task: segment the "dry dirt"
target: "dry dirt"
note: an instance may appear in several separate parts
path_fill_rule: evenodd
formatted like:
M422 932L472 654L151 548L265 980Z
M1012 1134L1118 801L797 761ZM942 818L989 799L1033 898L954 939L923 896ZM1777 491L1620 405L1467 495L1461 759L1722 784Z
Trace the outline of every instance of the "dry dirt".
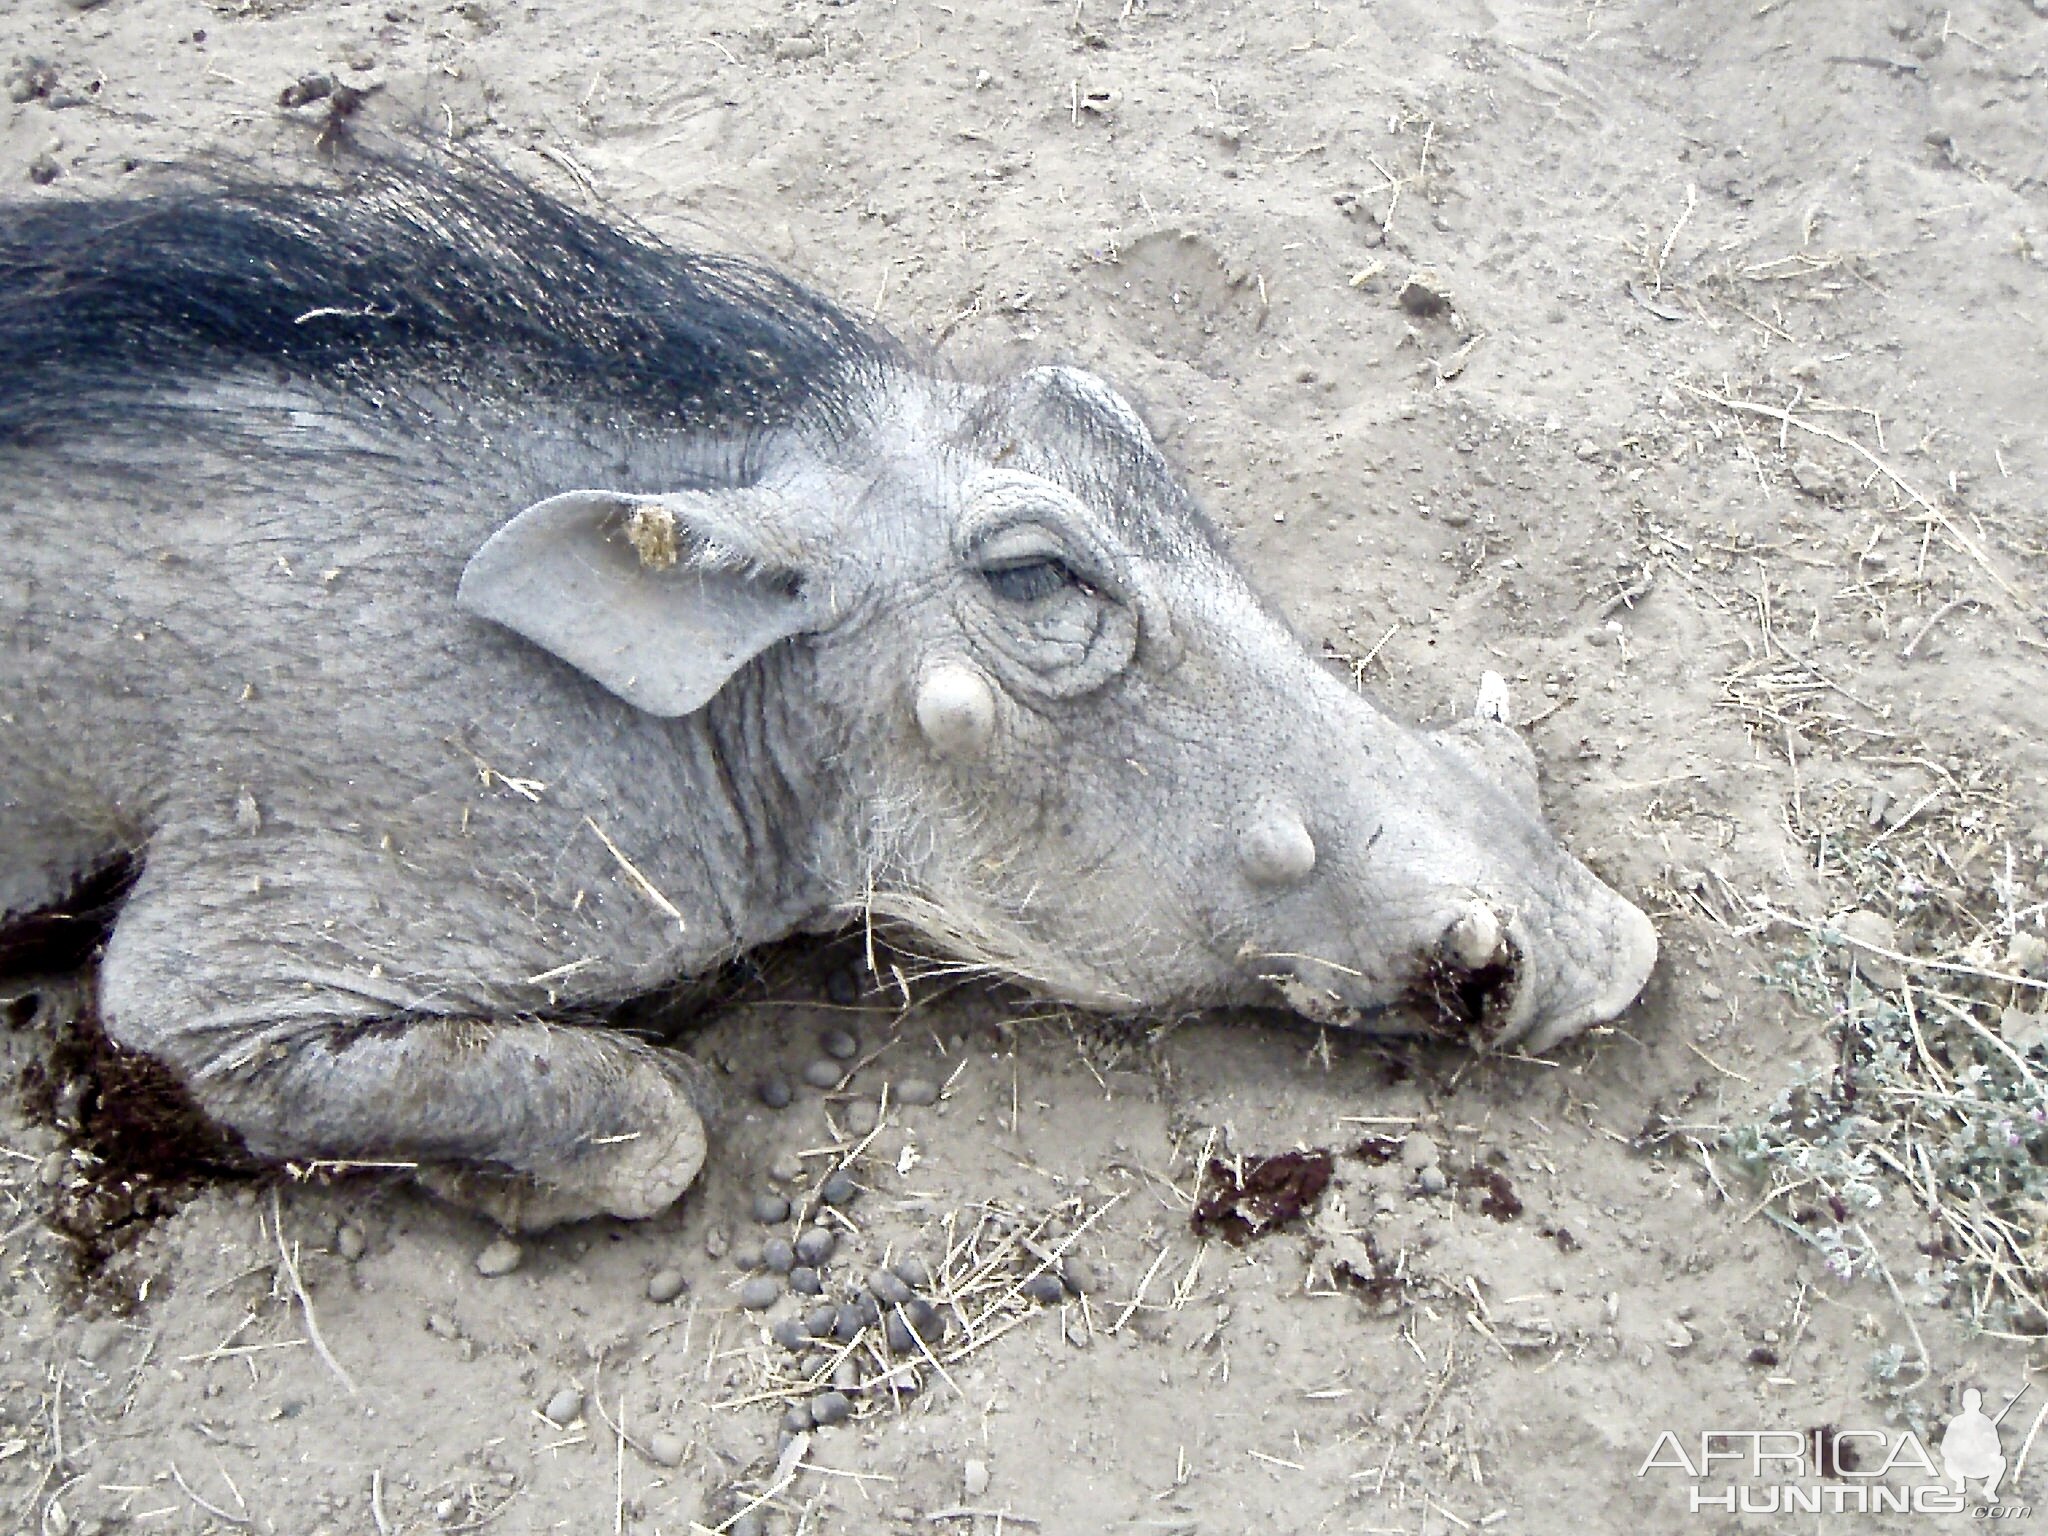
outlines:
M101 191L176 156L311 157L334 98L281 107L285 88L318 73L365 90L352 122L459 136L584 204L781 263L969 369L1077 360L1133 392L1267 591L1395 714L1444 718L1490 667L1509 676L1567 839L1660 920L1666 958L1622 1023L1540 1061L1377 1044L1247 1016L1124 1030L962 990L829 1003L830 952L781 960L685 1041L733 1070L739 1112L699 1190L662 1220L560 1232L494 1279L474 1267L493 1234L383 1174L148 1190L87 1284L61 1221L101 1179L61 1081L0 1108L0 1531L357 1531L788 1532L1488 1532L1982 1527L1966 1516L1690 1514L1687 1490L1787 1481L1728 1462L1697 1482L1656 1449L1661 1432L1860 1429L1937 1439L1970 1385L2001 1407L2016 1531L2048 1506L2043 1284L2042 992L1982 976L2040 962L2048 814L2048 8L2041 0L1231 4L1181 0L643 4L18 0L0 16L0 187L21 198ZM796 1150L814 1187L854 1109L806 1087L779 1113L747 1095L763 1065L800 1070L823 1028L852 1018L868 1051L857 1091L921 1075L948 1085L937 1107L891 1109L859 1161L839 1274L915 1250L950 1275L975 1337L952 1332L913 1400L873 1400L777 1462L788 1357L734 1301L769 1164ZM1313 1216L1238 1248L1190 1230L1203 1163L1297 1148L1337 1154ZM1925 968L1868 956L1853 986L1827 920L1860 906ZM1085 1297L1041 1306L1017 1286L1057 1253L1094 1267ZM33 1090L50 1036L18 1006L4 1047ZM1439 1194L1387 1145L1417 1130L1438 1148ZM688 1291L649 1301L649 1276L673 1267Z

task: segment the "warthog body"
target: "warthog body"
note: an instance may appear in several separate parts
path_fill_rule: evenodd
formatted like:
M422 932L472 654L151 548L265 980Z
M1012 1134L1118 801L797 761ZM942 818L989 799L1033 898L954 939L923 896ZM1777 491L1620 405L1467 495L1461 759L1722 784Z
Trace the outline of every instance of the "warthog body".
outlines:
M187 186L111 201L41 201L0 215L0 921L38 912L122 858L140 865L102 959L101 1010L111 1037L172 1067L205 1111L261 1157L415 1159L431 1183L514 1224L661 1210L687 1187L705 1150L684 1067L594 1023L608 1006L783 935L874 912L1063 999L1131 1010L1285 1001L1323 1020L1370 1024L1416 999L1480 1041L1546 1045L1628 1005L1656 954L1648 922L1559 848L1540 823L1525 747L1492 722L1429 739L1390 723L1324 671L1251 591L1125 401L1090 374L1040 368L991 384L946 378L795 284L743 263L678 253L578 214L489 168L370 162L333 181Z

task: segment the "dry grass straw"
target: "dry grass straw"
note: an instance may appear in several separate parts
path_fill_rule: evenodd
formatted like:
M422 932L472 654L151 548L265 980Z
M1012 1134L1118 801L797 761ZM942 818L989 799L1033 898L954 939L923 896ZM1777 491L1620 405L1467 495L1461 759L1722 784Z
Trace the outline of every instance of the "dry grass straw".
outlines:
M1851 941L1838 918L1815 922L1704 876L1683 894L1691 909L1730 933L1775 931L1796 941L1769 979L1830 1021L1831 1060L1805 1063L1762 1120L1724 1139L1765 1189L1754 1210L1820 1251L1838 1275L1867 1271L1902 1289L1866 1230L1877 1207L1902 1196L1926 1221L1916 1257L1900 1273L1921 1301L1954 1297L1978 1327L1992 1333L2048 1334L2048 1063L2032 1020L2048 1007L2048 987L2013 962L2016 936L2041 932L2048 868L2012 827L2014 811L1999 769L1964 752L1938 750L1898 727L1870 685L1820 662L1820 648L1786 642L1762 563L1758 590L1746 594L1759 637L1750 658L1723 678L1719 704L1742 720L1759 749L1785 762L1790 780L1784 825L1807 856L1832 914L1872 913L1890 926L1894 942ZM1820 779L1805 770L1822 746L1837 770Z
M2009 1016L2029 1017L2044 1005L2039 983L2004 970L1957 875L1971 861L1957 855L1951 822L1930 822L1915 838L1879 845L1829 814L1841 807L1809 795L1805 822L1817 862L1829 858L1840 886L1864 904L1876 899L1879 876L1899 900L1897 947L1859 947L1833 925L1809 923L1757 902L1751 909L1766 921L1807 940L1804 949L1779 962L1773 980L1830 1020L1833 1059L1804 1065L1764 1119L1728 1138L1738 1160L1765 1184L1755 1210L1821 1251L1838 1275L1869 1268L1896 1285L1865 1229L1865 1218L1889 1197L1904 1195L1927 1221L1912 1279L1924 1301L1956 1296L1985 1332L2048 1334L2048 1064L2003 1037Z
M1967 608L1980 628L2004 619L2030 644L2039 611L1960 510L1934 502L1893 465L1876 413L1804 401L1802 389L1686 389L1709 410L1705 425L1732 433L1769 497L1789 497L1808 536L1773 543L1733 531L1677 540L1652 563L1734 619L1749 655L1722 678L1716 705L1746 728L1756 755L1784 765L1784 831L1804 855L1829 917L1798 916L1715 870L1685 872L1661 893L1661 905L1731 936L1790 940L1767 980L1828 1021L1828 1059L1801 1063L1762 1120L1694 1143L1718 1183L1710 1148L1726 1151L1762 1185L1749 1210L1819 1250L1836 1274L1870 1273L1904 1301L1947 1302L1988 1333L2048 1335L2048 985L2023 965L2022 948L2048 928L2048 853L2024 836L2002 770L1966 745L1938 747L1899 717L1885 661L1911 662ZM1915 1249L1885 1257L1870 1236L1879 1209L1906 1207L1918 1218L1901 1224ZM1841 571L1848 580L1826 599L1803 596L1785 574L1799 564ZM1836 478L1823 495L1781 483L1801 466L1794 453L1813 453ZM1825 265L1803 254L1746 274L1751 283L1818 275ZM1872 652L1828 642L1845 613L1881 645ZM1875 1363L1880 1377L1925 1364L1899 1350ZM1839 431L1811 419L1823 411L1855 428ZM1854 943L1841 927L1848 913L1862 913ZM1772 406L1743 396L1768 393L1792 403Z
M835 1372L850 1359L862 1373L861 1412L903 1405L938 1381L964 1398L951 1369L1036 1315L1071 1305L1082 1330L1094 1332L1094 1314L1085 1297L1070 1292L1067 1300L1053 1305L1032 1298L1025 1289L1041 1275L1061 1276L1076 1244L1125 1197L1121 1191L1094 1203L1077 1196L1031 1211L994 1201L972 1203L948 1212L938 1224L944 1251L930 1267L931 1283L921 1293L949 1320L945 1338L936 1344L912 1330L912 1348L901 1352L888 1347L885 1319L865 1326L852 1340L820 1339L802 1356L772 1344L750 1353L753 1386L716 1406L731 1408L775 1401L796 1405L829 1388ZM803 1369L805 1359L815 1360L814 1369Z

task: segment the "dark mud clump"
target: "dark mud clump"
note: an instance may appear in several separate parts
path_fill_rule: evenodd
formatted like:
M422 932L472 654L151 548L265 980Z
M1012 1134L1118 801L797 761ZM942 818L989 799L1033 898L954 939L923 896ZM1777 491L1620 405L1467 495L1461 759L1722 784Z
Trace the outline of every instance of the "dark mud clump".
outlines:
M1401 1139L1375 1134L1365 1137L1351 1149L1351 1155L1371 1166L1383 1166L1399 1157L1401 1150Z
M1478 1195L1478 1208L1481 1213L1503 1223L1517 1219L1524 1211L1524 1203L1515 1191L1508 1175L1498 1167L1482 1164L1473 1167L1458 1176L1458 1181Z
M1808 1433L1813 1463L1824 1480L1839 1480L1860 1467L1860 1457L1854 1445L1845 1441L1842 1430L1832 1424L1824 1424Z
M141 1301L145 1280L128 1261L133 1247L157 1221L172 1214L210 1181L255 1172L260 1164L197 1109L174 1074L152 1058L122 1049L106 1038L94 1009L88 1005L46 1023L51 1031L47 1059L26 1066L19 1085L25 1113L60 1132L70 1149L45 1219L71 1253L70 1278L77 1297L125 1314Z
M1196 1235L1218 1234L1238 1246L1300 1218L1320 1197L1331 1179L1333 1160L1329 1152L1319 1149L1244 1160L1237 1164L1211 1157L1205 1174L1203 1191L1191 1218Z

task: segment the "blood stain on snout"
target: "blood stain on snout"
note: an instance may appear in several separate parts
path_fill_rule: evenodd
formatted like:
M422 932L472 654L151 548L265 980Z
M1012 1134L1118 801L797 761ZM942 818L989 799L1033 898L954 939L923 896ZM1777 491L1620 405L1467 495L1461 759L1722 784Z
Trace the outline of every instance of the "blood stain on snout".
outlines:
M1483 1042L1492 1038L1504 1027L1512 1002L1520 965L1511 944L1507 946L1505 960L1471 969L1445 953L1431 955L1415 995L1416 1002L1426 1012L1430 1033L1449 1039L1476 1038Z

